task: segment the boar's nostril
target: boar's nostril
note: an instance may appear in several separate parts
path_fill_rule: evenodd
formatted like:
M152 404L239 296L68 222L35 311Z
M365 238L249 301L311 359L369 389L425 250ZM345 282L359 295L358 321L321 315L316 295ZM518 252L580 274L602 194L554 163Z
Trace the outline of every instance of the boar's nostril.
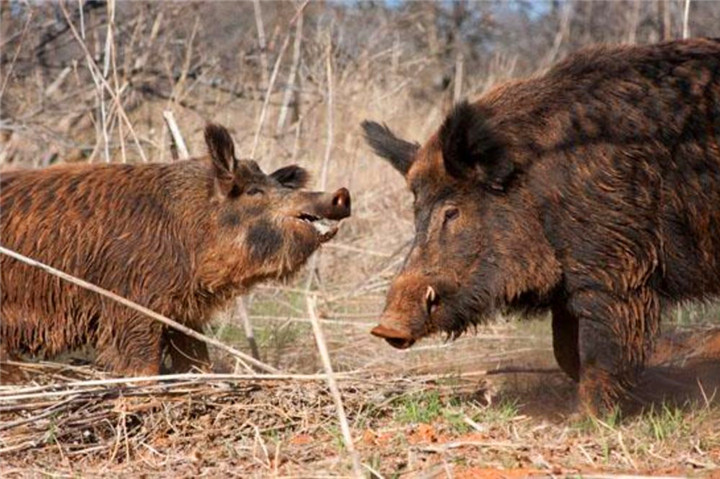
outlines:
M345 188L341 188L334 193L332 199L333 214L340 219L350 216L351 212L351 199L349 191Z
M410 339L392 338L386 338L386 342L395 348L400 349L406 349L414 344L414 340Z

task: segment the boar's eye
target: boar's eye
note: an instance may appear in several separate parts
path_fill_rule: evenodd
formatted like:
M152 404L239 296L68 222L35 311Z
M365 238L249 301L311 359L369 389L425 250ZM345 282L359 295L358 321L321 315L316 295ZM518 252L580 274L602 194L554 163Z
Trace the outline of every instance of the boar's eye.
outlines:
M456 207L453 207L446 209L444 213L444 223L447 223L452 220L458 217L460 212L458 208Z
M245 192L246 195L251 196L261 195L265 193L264 192L263 190L257 187L249 187Z

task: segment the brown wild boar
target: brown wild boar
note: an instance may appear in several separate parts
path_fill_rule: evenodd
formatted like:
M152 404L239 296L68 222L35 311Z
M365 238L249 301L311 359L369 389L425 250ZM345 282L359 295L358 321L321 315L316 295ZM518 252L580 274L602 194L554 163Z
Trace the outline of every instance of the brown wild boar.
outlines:
M233 142L226 128L208 124L204 134L210 156L166 164L121 164L60 166L39 170L17 171L0 174L0 244L128 298L199 331L217 309L254 284L269 279L285 279L297 271L321 244L331 239L337 231L337 223L351 214L350 194L345 188L329 193L302 191L309 175L300 166L286 166L266 176L254 161L235 159ZM2 345L8 353L51 356L88 343L95 347L99 363L119 373L142 375L160 373L164 350L169 352L173 371L184 371L196 366L206 369L210 365L206 345L116 303L5 256L0 256L0 329Z
M711 298L720 294L720 39L697 39L644 46L597 47L576 53L539 76L498 86L472 103L459 103L423 147L397 138L384 126L366 121L363 125L367 140L376 153L390 162L404 177L414 196L415 240L404 266L391 285L380 323L372 332L397 348L406 348L422 337L441 331L453 338L492 315L495 310L551 311L555 356L561 368L579 384L580 400L592 414L607 410L632 386L652 351L662 310L681 301Z

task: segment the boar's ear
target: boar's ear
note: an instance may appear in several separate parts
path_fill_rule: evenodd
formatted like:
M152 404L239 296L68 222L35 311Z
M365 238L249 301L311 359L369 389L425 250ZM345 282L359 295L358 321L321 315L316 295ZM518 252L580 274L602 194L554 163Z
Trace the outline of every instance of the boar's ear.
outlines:
M291 165L279 169L269 175L283 186L288 188L297 189L303 188L309 180L310 175L308 173L305 169L296 165Z
M233 141L227 129L220 125L210 123L205 127L204 136L212 162L216 178L216 184L221 194L225 196L235 196L239 195L241 189L236 180L236 173L238 166L234 153L234 146Z
M392 166L402 174L406 175L412 164L414 157L420 146L416 143L411 143L396 137L387 126L365 120L361 125L365 133L365 139L377 155L389 161Z
M440 130L439 136L445 169L454 178L475 180L496 191L503 191L516 172L514 163L506 157L500 140L488 124L485 115L479 109L464 101L456 105L445 121Z

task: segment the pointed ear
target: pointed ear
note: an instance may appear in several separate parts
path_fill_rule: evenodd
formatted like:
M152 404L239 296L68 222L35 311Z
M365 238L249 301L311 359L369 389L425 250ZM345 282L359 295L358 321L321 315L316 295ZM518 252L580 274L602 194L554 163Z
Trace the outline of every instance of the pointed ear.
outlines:
M487 122L487 114L478 108L465 101L456 105L440 129L439 135L444 165L448 173L456 178L476 181L496 191L504 191L513 176L517 173L515 164L506 156L501 139Z
M225 196L236 195L240 193L240 189L235 180L237 168L237 161L234 154L234 146L233 141L227 129L220 125L210 123L205 128L204 134L206 143L212 162L216 178L216 184L220 193Z
M411 143L401 139L397 138L387 126L365 120L362 124L366 140L369 145L377 155L389 161L393 167L405 176L410 168L414 159L416 153L421 146L416 143Z
M309 173L303 168L296 165L291 165L279 169L269 175L283 186L294 189L299 189L305 187L310 178Z

